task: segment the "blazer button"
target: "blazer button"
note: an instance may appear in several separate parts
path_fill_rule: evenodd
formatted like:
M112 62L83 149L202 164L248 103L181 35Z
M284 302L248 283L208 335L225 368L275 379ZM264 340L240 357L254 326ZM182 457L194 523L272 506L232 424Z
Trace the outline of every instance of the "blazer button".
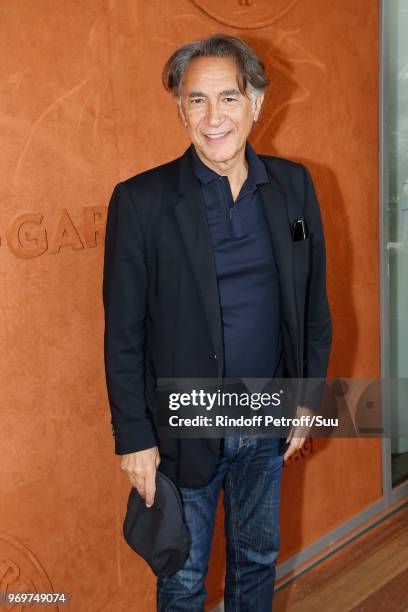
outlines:
M215 353L211 355L212 359L215 359L213 360L217 359L217 354Z

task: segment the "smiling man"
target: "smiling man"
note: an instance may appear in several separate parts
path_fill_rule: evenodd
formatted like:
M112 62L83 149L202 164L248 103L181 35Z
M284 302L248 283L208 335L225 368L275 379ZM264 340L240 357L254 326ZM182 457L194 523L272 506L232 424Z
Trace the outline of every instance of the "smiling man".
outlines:
M183 87L178 93L179 111L194 146L193 150L204 164L220 175L228 177L234 202L248 175L248 164L245 154L246 140L254 122L258 119L264 96L263 92L254 90L250 85L247 95L241 78L238 83L237 66L234 57L197 57L186 69Z
M304 166L278 157L257 154L247 139L259 116L268 83L262 62L243 40L218 33L175 50L162 71L164 84L177 100L179 115L192 143L181 157L117 184L109 205L106 233L103 290L105 313L105 367L116 453L122 455L121 466L149 507L154 503L156 469L160 469L178 485L192 544L186 563L176 574L157 580L158 611L204 610L205 584L218 499L223 487L227 560L224 602L226 611L266 612L272 609L276 558L280 546L279 525L280 489L283 461L304 445L305 435L292 430L288 438L240 436L217 439L161 438L157 426L157 402L155 394L158 379L205 379L325 377L331 345L332 327L326 292L325 251L322 221L310 174Z

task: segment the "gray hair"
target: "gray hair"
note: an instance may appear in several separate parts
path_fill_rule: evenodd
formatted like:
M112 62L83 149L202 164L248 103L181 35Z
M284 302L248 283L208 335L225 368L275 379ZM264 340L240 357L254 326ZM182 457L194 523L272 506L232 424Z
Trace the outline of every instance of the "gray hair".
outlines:
M180 100L181 92L185 71L192 60L199 57L230 57L235 60L238 70L238 86L241 93L246 95L247 87L252 98L263 93L269 83L265 73L264 65L249 45L239 38L220 33L216 33L206 38L197 40L178 48L168 59L163 69L162 77L164 88Z

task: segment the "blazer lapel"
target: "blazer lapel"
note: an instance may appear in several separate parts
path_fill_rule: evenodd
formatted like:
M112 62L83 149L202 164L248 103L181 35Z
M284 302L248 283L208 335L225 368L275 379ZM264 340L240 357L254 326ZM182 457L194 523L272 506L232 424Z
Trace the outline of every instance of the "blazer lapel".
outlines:
M178 185L178 195L174 207L175 215L184 245L191 267L195 281L204 309L206 318L216 357L219 377L223 377L223 345L221 312L218 289L216 268L201 189L192 167L189 148L180 159L180 171Z
M291 353L295 359L292 368L291 376L296 376L295 372L299 372L300 363L299 348L300 332L297 311L298 313L294 273L294 264L293 243L290 231L290 221L286 194L280 188L273 176L269 173L270 182L259 185L259 189L274 252L278 273L281 297L281 308L282 326L284 337L287 330L290 337L291 351L286 350L286 354Z

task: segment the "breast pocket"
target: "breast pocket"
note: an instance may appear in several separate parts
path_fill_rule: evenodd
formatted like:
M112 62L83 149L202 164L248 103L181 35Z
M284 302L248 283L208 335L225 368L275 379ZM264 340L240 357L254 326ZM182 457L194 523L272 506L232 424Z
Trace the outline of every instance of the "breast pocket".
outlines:
M294 271L295 280L298 286L305 287L309 276L310 264L310 255L312 242L312 238L309 237L305 239L293 242Z

